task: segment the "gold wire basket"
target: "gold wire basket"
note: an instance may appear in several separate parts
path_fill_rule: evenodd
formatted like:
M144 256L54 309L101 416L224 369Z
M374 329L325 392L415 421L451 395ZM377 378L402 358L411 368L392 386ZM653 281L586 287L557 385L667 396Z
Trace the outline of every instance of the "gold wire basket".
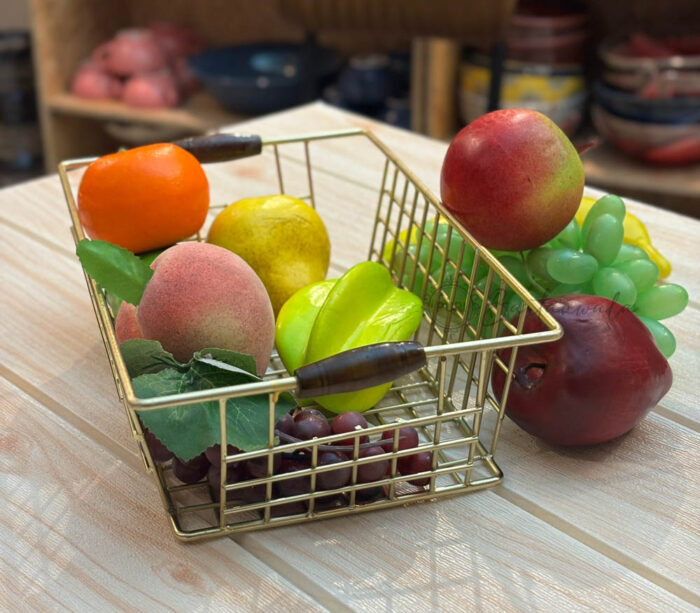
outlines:
M324 217L323 195L315 183L319 171L311 162L311 151L325 144L359 145L368 146L379 157L376 213L371 233L368 258L388 267L396 286L419 292L424 304L423 321L414 338L423 357L420 368L395 380L390 391L377 406L364 413L371 426L360 433L375 441L391 430L394 448L387 452L391 469L384 479L368 483L357 482L358 467L378 457L359 458L360 434L337 434L302 442L281 444L275 433L275 405L282 392L298 392L299 379L288 374L275 354L263 381L234 386L147 399L136 398L113 330L114 315L97 283L85 276L118 392L147 469L153 474L176 536L185 541L353 514L478 490L498 484L504 477L494 458L507 395L507 383L500 403L488 389L492 368L502 369L510 382L518 346L556 340L562 333L560 326L490 253L479 245L416 177L371 131L353 129L262 141L262 154L248 160L266 167L269 177L277 176L267 192L289 193L308 201ZM147 445L137 412L196 403L218 403L221 431L220 481L216 493L206 481L184 486L173 476L170 462L155 462ZM265 393L269 399L269 427L267 448L227 456L226 400ZM58 169L72 220L72 232L76 243L84 237L75 202L76 171L88 165L93 159L63 161ZM267 464L267 477L226 484L228 464L256 459ZM294 454L304 450L310 457L310 468L274 475L273 454ZM318 466L319 452L348 438L354 438L352 458L345 462ZM428 451L432 457L431 470L406 477L396 469L400 457ZM347 485L334 490L317 489L317 478L322 472L350 467L352 477ZM281 480L308 478L308 492L280 498L276 490ZM412 426L419 432L419 448L398 450L399 427ZM545 331L523 334L523 325L528 309L533 311L544 324ZM505 311L505 297L508 287L523 300L516 317ZM252 502L238 495L245 488L256 488L259 496ZM514 348L507 363L498 357L497 349ZM474 249L474 263L464 271L467 250ZM480 285L471 281L484 267L488 270ZM447 224L446 234L438 241L438 228ZM332 181L354 180L337 174ZM296 155L286 155L286 149L295 146ZM239 162L232 162L231 173L236 174ZM417 486L410 483L422 480L429 483ZM290 193L292 184L302 191Z

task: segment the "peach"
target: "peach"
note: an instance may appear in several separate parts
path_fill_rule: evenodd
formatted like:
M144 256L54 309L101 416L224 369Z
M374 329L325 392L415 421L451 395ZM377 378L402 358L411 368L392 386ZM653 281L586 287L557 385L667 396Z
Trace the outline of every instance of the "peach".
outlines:
M115 320L115 332L118 343L120 344L128 340L138 338L144 338L143 333L140 327L137 317L137 308L133 305L126 302L122 302Z
M261 280L244 260L227 249L206 243L188 242L173 246L158 256L151 265L155 272L145 289L137 311L139 323L145 338L157 340L181 362L187 362L195 352L208 347L217 347L251 355L255 360L259 375L263 374L269 362L274 342L274 315L269 297Z

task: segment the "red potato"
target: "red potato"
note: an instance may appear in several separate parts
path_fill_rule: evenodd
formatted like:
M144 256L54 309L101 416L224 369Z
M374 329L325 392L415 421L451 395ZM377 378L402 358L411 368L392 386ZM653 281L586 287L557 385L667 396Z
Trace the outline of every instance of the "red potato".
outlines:
M149 29L154 35L156 40L168 57L172 58L182 56L189 56L202 50L204 46L203 41L197 34L187 27L168 22L157 22L150 25Z
M111 40L103 43L93 50L89 61L98 67L103 71L108 72L107 63L107 59L110 45L112 41Z
M122 100L126 103L136 107L149 108L168 108L176 106L180 101L177 85L174 77L169 71L165 70L159 72L135 75L126 82L122 92Z
M118 32L114 39L99 47L96 51L101 50L98 61L103 61L108 71L114 75L128 77L136 74L157 71L167 66L167 56L158 43L155 36L149 29L126 29Z
M71 85L71 92L77 96L88 99L113 99L121 97L122 85L118 79L104 71L97 63L91 61L87 61L80 66L73 78Z

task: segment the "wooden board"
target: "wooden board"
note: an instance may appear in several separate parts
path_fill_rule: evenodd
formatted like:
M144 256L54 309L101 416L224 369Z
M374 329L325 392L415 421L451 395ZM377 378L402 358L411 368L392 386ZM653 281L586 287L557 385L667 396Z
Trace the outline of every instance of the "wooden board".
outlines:
M584 154L583 159L587 180L590 184L620 195L628 195L651 202L656 202L661 206L700 219L700 163L681 166L666 166L652 165L634 159L617 150L608 142Z
M451 500L343 519L325 521L313 526L292 527L240 538L238 542L287 577L299 568L311 581L343 599L353 611L450 611L473 610L522 611L630 611L693 610L691 605L638 576L635 572L580 543L515 505L498 498L490 491Z
M200 610L205 602L207 611L240 611L327 610L231 540L184 546L173 539L158 496L144 472L119 458L0 377L0 481L4 506L0 523L0 568L4 578L0 596L1 611L97 610L147 611Z
M120 101L105 100L101 101L86 100L70 94L61 92L50 96L47 102L49 109L54 112L96 119L167 127L171 127L192 134L197 134L221 125L241 120L243 117L227 112L207 94L199 93L191 97L181 106L170 109L146 109L130 106Z
M698 600L697 470L698 447L695 384L698 349L698 310L693 306L678 319L679 363L672 362L677 381L659 410L626 438L591 450L565 452L544 446L506 421L497 457L506 470L506 483L495 490L423 505L217 541L215 546L247 567L259 563L330 610L431 610L485 608L504 610L691 610ZM108 457L115 475L134 473L133 490L121 478L99 484L101 497L120 513L124 491L140 491L138 508L127 511L140 528L162 530L169 538L165 553L185 549L172 539L152 481L145 476L116 395L80 268L72 252L67 215L57 178L51 177L0 192L0 214L3 298L0 308L0 370L22 402L13 400L0 415L12 415L7 431L35 432L42 442L48 437L67 450L76 448L75 436ZM335 270L356 262L362 235L371 227L377 181L377 169L364 170L370 150L356 149L349 140L332 142L312 156L320 210L332 233ZM445 146L316 104L245 125L268 136L360 124L374 129L427 182L435 184ZM215 203L263 192L275 178L267 158L208 167ZM649 214L654 237L671 236L664 246L670 259L688 258L689 247L699 235L697 223L639 204L640 217ZM131 547L111 532L85 541L86 556L98 560L104 545L121 561L132 554ZM54 493L67 506L65 492L72 488L54 471L26 476L28 483ZM214 596L227 579L206 565L201 573L205 586L196 601L201 604ZM62 601L84 578L65 590L43 575L35 579L49 595ZM25 392L36 411L25 411L27 422L17 422L17 405L24 406ZM54 535L56 546L72 552L73 542L59 531ZM694 280L690 268L676 267L674 274L682 284ZM284 152L283 162L299 167L299 151ZM124 593L141 584L129 574ZM303 181L289 177L290 189L303 189ZM19 528L0 512L9 533ZM301 595L295 609L308 607ZM245 575L245 587L257 581Z

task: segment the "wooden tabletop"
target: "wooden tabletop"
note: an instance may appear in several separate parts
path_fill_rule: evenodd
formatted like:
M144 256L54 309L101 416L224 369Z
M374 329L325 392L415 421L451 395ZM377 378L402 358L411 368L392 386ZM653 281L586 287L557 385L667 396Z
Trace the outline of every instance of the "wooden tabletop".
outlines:
M364 611L694 611L700 606L700 557L698 372L700 368L700 276L696 268L700 222L636 202L627 204L648 226L655 244L675 266L670 280L686 285L692 298L687 310L667 322L679 342L671 362L675 384L659 406L626 437L590 449L560 450L537 441L506 419L495 458L506 474L503 486L429 503L190 544L175 540L152 477L146 474L119 401L70 233L68 214L56 175L0 191L1 254L0 354L0 610L5 611ZM322 155L312 154L317 204L331 234L333 270L342 270L366 257L381 169L373 168L370 154L346 139L328 143ZM360 125L372 129L436 192L445 144L354 116L318 103L235 126L237 131L260 133L265 138ZM276 191L268 176L246 160L207 167L215 204ZM294 175L289 173L285 190L294 194ZM296 152L283 161L300 166Z

